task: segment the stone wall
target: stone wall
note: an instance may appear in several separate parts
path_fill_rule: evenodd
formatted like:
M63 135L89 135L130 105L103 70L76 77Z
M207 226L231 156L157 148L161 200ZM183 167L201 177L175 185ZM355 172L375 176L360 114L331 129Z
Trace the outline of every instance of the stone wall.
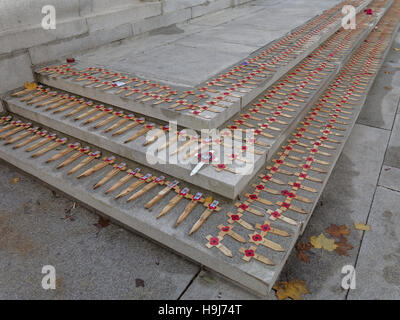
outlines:
M152 30L188 20L206 14L245 3L251 0L67 0L0 0L0 95L21 85L26 81L33 81L31 66L51 61L70 54L126 38L139 35ZM42 7L49 4L56 8L56 30L44 30L40 24L45 14L42 14Z

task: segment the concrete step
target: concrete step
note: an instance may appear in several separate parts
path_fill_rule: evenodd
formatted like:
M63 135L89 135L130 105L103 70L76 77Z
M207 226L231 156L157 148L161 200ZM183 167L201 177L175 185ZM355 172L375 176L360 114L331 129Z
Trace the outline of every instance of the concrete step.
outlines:
M124 45L114 48L114 54L101 59L103 62L101 66L93 64L90 60L80 59L70 65L59 62L46 67L40 66L35 70L38 82L83 96L164 121L177 120L180 126L196 130L218 128L245 107L256 97L294 67L340 28L342 15L341 10L343 4L338 4L285 36L268 44L232 66L216 74L214 69L209 70L209 76L204 79L194 73L192 79L168 81L170 73L177 73L173 69L181 70L185 73L200 67L191 60L171 62L170 56L175 54L170 53L163 59L157 55L145 57L145 61L139 61L133 64L137 69L137 74L127 72L124 61L131 60L131 52L127 51L123 57L117 53L124 50ZM354 0L348 3L355 6L358 12L362 11L371 1ZM114 57L116 53L121 64L116 64ZM205 67L214 65L209 60ZM134 79L128 85L126 79ZM187 56L191 56L195 52L188 52ZM164 72L168 73L163 77L159 75Z
M13 147L22 141L0 145L0 158L36 177L44 182L110 217L125 226L136 231L217 272L252 291L264 295L271 289L299 236L304 229L360 112L368 92L399 28L400 16L400 3L396 1L378 24L377 28L354 54L324 93L324 100L333 92L337 93L339 98L354 97L354 102L339 114L345 118L338 123L336 106L325 101L312 105L313 119L304 118L301 127L292 133L301 135L297 139L284 145L279 158L269 161L256 178L250 182L239 202L232 201L186 183L180 183L180 187L190 187L191 193L202 192L209 202L209 195L219 202L220 211L214 211L199 229L189 237L188 233L207 207L199 203L178 228L173 227L191 199L183 199L160 219L155 219L163 209L175 203L177 194L175 190L165 195L149 210L144 207L148 201L155 199L164 186L157 184L131 203L124 200L132 195L115 200L114 198L128 183L109 194L104 193L127 173L120 172L99 188L92 188L113 169L109 164L85 178L76 177L102 160L94 160L73 174L67 175L68 171L79 163L84 156L61 169L55 168L70 156L68 155L49 163L46 161L65 148L53 149L37 157L31 157L38 149L27 153L27 149L40 140L16 149ZM11 119L3 118L0 130L0 135L9 134L11 139L24 132L12 131L19 123L9 124ZM159 172L115 155L117 164L124 160L128 168L141 167L143 174L148 172L153 176L160 176ZM77 141L72 137L67 137L69 143ZM322 109L330 110L329 117ZM104 149L103 155L111 156ZM167 181L175 179L167 175ZM218 229L220 225L230 228ZM98 148L91 146L92 152ZM144 186L151 185L149 180ZM234 234L229 231L233 227Z

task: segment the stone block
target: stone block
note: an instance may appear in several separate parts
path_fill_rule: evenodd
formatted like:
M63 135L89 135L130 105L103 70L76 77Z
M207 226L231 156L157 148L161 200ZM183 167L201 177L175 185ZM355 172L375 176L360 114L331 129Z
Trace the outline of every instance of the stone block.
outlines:
M29 48L29 51L33 64L37 64L58 59L61 57L75 53L109 43L114 41L123 39L132 36L132 24L125 24L112 29L100 30L88 34L64 41L61 40L46 44Z
M203 4L207 2L207 0L162 0L162 6L163 14L176 11L182 9L189 8Z

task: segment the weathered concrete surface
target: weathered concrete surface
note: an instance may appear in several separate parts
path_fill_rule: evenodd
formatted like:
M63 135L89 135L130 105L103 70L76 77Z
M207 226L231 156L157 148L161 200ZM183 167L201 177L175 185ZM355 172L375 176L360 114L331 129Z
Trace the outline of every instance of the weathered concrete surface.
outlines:
M210 271L202 270L196 277L192 284L188 288L184 293L181 298L183 300L199 300L203 299L212 300L250 300L257 299L260 298L248 292L243 289L239 288L226 280L220 276ZM269 300L276 299L272 291L268 296L263 298L264 299Z
M106 188L111 186L127 173L120 173L100 189L92 188L111 168L104 168L84 179L77 180L76 176L87 169L89 165L72 175L67 175L67 168L57 170L56 166L62 159L46 165L45 160L58 152L57 150L50 151L44 156L37 158L33 158L23 148L10 151L11 146L0 145L0 158L8 162L70 196L108 216L124 226L142 234L167 247L227 277L258 294L263 295L267 293L282 267L298 236L300 225L292 226L280 221L275 222L276 227L289 233L289 237L280 237L272 234L268 237L273 241L278 242L286 251L274 251L267 248L261 248L268 253L268 257L275 262L276 266L269 266L259 263L248 263L242 260L242 255L237 252L243 244L232 239L225 239L224 243L233 252L233 257L227 257L214 248L208 249L205 245L205 237L210 234L214 235L218 232L217 225L226 224L227 213L235 210L232 201L218 196L208 191L186 183L180 183L181 187L189 187L192 194L201 191L205 198L209 196L219 201L220 211L212 214L198 231L191 235L187 234L205 210L204 205L198 204L187 218L176 229L174 226L179 215L183 212L188 200L182 201L160 220L155 218L175 195L170 193L148 210L144 208L145 204L157 194L163 188L160 184L133 202L127 202L124 198L118 199L113 198L123 189L123 187L109 195L105 194ZM139 167L143 174L150 173L156 176L161 176L160 172L125 159L117 159L116 163L125 162L127 167L133 169ZM252 216L246 216L246 220L254 226L257 221L261 223L265 221L265 217ZM249 231L242 227L238 226L234 229L244 237L248 237ZM103 151L103 156L109 155L105 150L89 145L90 149ZM166 180L171 181L176 178L166 175ZM70 137L66 137L71 141L77 141ZM75 164L70 164L68 168L72 168ZM87 144L77 140L83 145Z
M0 293L0 299L177 299L198 270L197 266L142 237L134 234L113 224L103 228L98 228L94 224L98 223L98 216L79 206L69 212L65 212L74 203L63 196L55 195L47 188L25 175L18 172L1 162L0 171L2 178L0 182L0 191L3 197L0 213ZM44 290L41 285L42 277L42 266L51 264L56 268L57 290ZM142 279L145 287L137 286L137 280ZM18 177L20 182L13 184L9 182Z
M371 231L365 232L358 259L356 269L356 289L349 292L348 299L361 299L398 300L400 296L400 231L399 227L400 223L400 211L399 207L400 199L400 193L378 186L374 199L367 223L371 226ZM360 234L364 232L358 231Z
M25 81L33 81L33 76L31 68L31 62L28 54L23 52L18 52L20 53L11 54L3 56L0 60L0 75L5 78L0 80L0 94L4 93L17 87L23 85Z

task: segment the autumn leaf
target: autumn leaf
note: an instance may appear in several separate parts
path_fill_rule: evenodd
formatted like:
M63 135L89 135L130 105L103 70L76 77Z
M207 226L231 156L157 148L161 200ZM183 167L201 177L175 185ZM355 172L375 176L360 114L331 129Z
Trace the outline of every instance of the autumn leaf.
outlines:
M273 289L276 290L276 295L278 299L279 300L283 300L287 298L290 298L294 300L302 300L302 295L304 294L308 294L309 292L307 288L304 280L293 279L288 282L284 281L278 283L274 285Z
M359 224L354 223L354 225L355 229L365 231L369 231L371 230L371 226L363 223L364 222L360 222Z
M385 86L384 85L384 89L387 90L391 90L392 88L393 87Z
M399 51L400 49L400 48L396 48L396 47L392 49L395 51Z
M389 71L385 71L385 74L391 74L391 72Z
M328 251L332 251L336 249L337 245L335 245L335 243L334 239L327 238L322 232L318 237L313 236L310 238L310 242L313 247L320 249L324 249Z
M20 180L20 178L16 177L12 179L11 179L9 183L12 184L18 183Z
M350 256L349 255L348 250L350 250L354 248L351 244L347 242L347 238L343 237L342 237L339 239L340 240L334 243L338 246L337 247L334 251L340 255Z
M29 90L30 91L31 91L37 88L37 84L34 82L25 82L24 85L25 89Z
M101 216L99 216L98 222L93 225L100 229L107 227L110 223L110 221Z
M338 225L332 224L331 223L330 227L325 229L325 231L333 237L337 238L341 238L342 236L346 236L350 234L350 229L348 229L346 225L336 226Z
M305 251L309 251L311 249L312 245L309 243L303 243L299 242L296 246L297 252L297 256L299 260L304 262L306 263L310 263L310 258Z

